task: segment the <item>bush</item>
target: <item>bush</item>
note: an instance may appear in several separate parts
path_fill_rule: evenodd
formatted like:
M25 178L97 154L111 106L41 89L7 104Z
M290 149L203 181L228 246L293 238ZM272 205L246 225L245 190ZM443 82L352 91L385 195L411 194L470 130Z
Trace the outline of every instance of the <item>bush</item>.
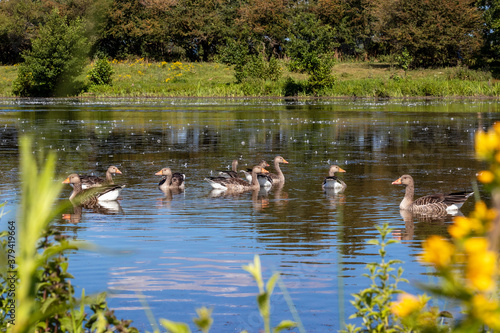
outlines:
M89 70L88 75L89 80L92 85L112 85L112 76L114 72L111 65L105 58L101 57L97 57L97 58L91 69Z
M235 66L235 76L238 83L242 82L248 78L276 81L280 79L282 74L282 70L278 62L274 57L267 63L264 58L260 56L251 55L246 57L246 61L241 62Z
M34 40L30 51L23 53L24 62L19 67L18 76L13 85L13 94L24 97L41 97L66 96L78 93L83 85L75 80L83 71L86 61L87 44L83 32L81 21L76 20L68 24L66 17L61 17L56 9L51 14L46 24L40 28L39 37Z

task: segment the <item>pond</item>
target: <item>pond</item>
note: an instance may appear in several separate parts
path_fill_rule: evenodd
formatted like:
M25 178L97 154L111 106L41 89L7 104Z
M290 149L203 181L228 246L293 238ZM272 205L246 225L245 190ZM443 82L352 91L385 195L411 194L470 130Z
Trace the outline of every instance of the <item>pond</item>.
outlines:
M378 261L377 248L366 241L379 237L376 227L388 223L393 230L391 237L402 241L388 248L389 258L403 260L404 276L411 282L399 285L404 290L416 293L415 281L430 281L429 269L419 264L417 259L423 240L434 233L446 237L451 215L435 219L400 215L399 205L404 195L404 187L390 184L404 174L412 174L416 183L416 196L474 189L475 174L485 166L474 158L474 134L480 129L486 129L500 118L499 102L493 101L359 101L337 100L291 101L281 100L149 99L145 100L6 100L0 101L0 148L2 153L0 199L7 202L7 214L1 221L14 220L19 195L18 138L26 133L34 137L35 151L52 149L57 152L59 183L71 173L104 175L107 166L116 165L123 173L114 177L115 182L126 184L119 201L98 209L71 209L54 222L54 227L70 237L99 245L100 251L78 251L70 254L69 272L75 276L73 284L87 293L109 292L109 304L119 318L131 319L140 331L152 330L141 297L154 317L192 323L196 308L206 306L213 309L213 332L258 332L263 326L256 305L257 285L242 267L252 261L255 254L260 255L266 280L275 272L281 272L282 281L272 298L272 322L274 326L284 319L299 320L308 332L338 331L354 310L350 304L351 294L369 286L369 280L364 276L366 263ZM287 181L282 187L234 195L218 195L203 178L229 168L233 159L239 160L239 169L250 167L264 159L272 165L266 168L273 173L272 159L279 154L290 163L280 165ZM167 166L186 175L184 192L162 193L157 186L161 178L154 173ZM348 186L343 193L324 192L321 185L333 163L347 171L340 176ZM466 215L473 209L475 198L470 198L460 210ZM68 185L61 194L61 201L66 201L72 190ZM484 198L486 194L480 188L475 194Z

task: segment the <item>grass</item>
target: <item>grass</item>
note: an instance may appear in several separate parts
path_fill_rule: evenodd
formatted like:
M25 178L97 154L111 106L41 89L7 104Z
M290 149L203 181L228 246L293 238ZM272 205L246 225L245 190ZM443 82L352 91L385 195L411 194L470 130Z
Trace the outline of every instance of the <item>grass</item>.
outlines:
M282 62L283 78L276 82L253 79L246 79L241 84L236 83L233 68L222 64L212 63L151 62L142 58L139 59L119 61L115 60L111 63L114 72L112 86L89 86L87 91L82 93L82 97L233 97L254 96L258 97L285 96L291 92L287 88L291 78L294 83L293 96L308 97L307 75L289 72ZM500 82L491 78L491 73L467 70L461 67L404 71L389 63L377 62L343 62L335 65L332 72L337 80L335 86L315 91L315 95L326 97L358 97L391 98L420 97L500 97ZM0 66L0 97L12 97L12 83L17 75L17 66ZM80 79L89 82L84 73ZM91 68L89 64L85 74Z

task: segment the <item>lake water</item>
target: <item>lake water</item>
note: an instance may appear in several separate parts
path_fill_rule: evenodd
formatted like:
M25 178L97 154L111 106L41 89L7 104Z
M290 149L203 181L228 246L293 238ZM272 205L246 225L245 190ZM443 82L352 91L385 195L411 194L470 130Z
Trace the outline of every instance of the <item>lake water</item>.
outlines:
M474 135L478 129L486 129L500 118L499 102L493 101L328 101L151 99L147 100L58 100L52 101L0 100L0 146L2 157L0 165L0 200L7 202L8 213L1 222L14 219L19 192L18 137L25 134L34 135L36 150L57 150L59 182L71 173L104 175L108 165L116 165L124 173L114 177L116 183L127 184L118 203L99 210L69 210L70 218L56 220L53 226L73 239L84 240L102 247L98 252L81 251L70 254L69 270L75 277L73 284L89 293L109 291L109 304L119 318L131 319L140 331L152 330L141 296L156 319L164 318L191 323L197 307L206 306L213 309L214 324L211 332L257 332L263 327L256 305L257 285L242 266L252 261L255 254L260 255L266 280L275 272L280 272L284 288L276 287L272 300L272 322L274 326L284 319L300 320L307 332L336 332L354 311L349 302L352 294L369 286L369 280L363 276L366 263L378 260L377 248L366 241L379 237L376 227L388 223L394 230L391 236L403 241L388 248L388 257L403 260L404 275L411 283L399 285L405 291L416 292L415 281L428 282L429 270L417 262L422 240L433 234L446 236L451 219L402 218L399 208L405 189L390 183L403 174L412 174L416 183L416 196L472 189L476 172L485 167L474 156ZM278 154L290 162L281 166L287 181L282 188L233 196L216 196L204 178L228 167L237 158L241 169L265 159L269 162ZM187 175L185 192L164 194L156 188L161 177L153 175L165 166ZM325 193L321 186L331 164L337 164L347 172L339 176L348 184L343 194ZM461 208L466 215L473 209L474 197ZM61 194L61 201L68 200L71 190L68 185Z

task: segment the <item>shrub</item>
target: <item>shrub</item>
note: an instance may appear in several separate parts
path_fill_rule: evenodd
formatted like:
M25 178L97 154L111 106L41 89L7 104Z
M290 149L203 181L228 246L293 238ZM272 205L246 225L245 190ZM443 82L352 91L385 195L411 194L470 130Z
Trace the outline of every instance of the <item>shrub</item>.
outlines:
M88 75L89 80L92 85L112 85L112 76L114 72L112 67L108 61L103 57L97 57L91 69L89 70Z
M22 54L24 61L19 67L18 76L13 85L13 94L25 97L41 97L64 96L75 94L81 89L82 84L76 82L76 77L82 73L86 62L87 43L83 33L83 26L80 20L76 20L68 24L66 18L59 15L58 10L53 10L46 24L40 28L39 37L33 41L31 50Z
M276 81L280 79L282 74L282 70L278 62L273 56L268 63L264 58L260 56L251 55L246 57L246 61L241 62L235 66L235 77L238 83L242 82L248 78L266 80Z

